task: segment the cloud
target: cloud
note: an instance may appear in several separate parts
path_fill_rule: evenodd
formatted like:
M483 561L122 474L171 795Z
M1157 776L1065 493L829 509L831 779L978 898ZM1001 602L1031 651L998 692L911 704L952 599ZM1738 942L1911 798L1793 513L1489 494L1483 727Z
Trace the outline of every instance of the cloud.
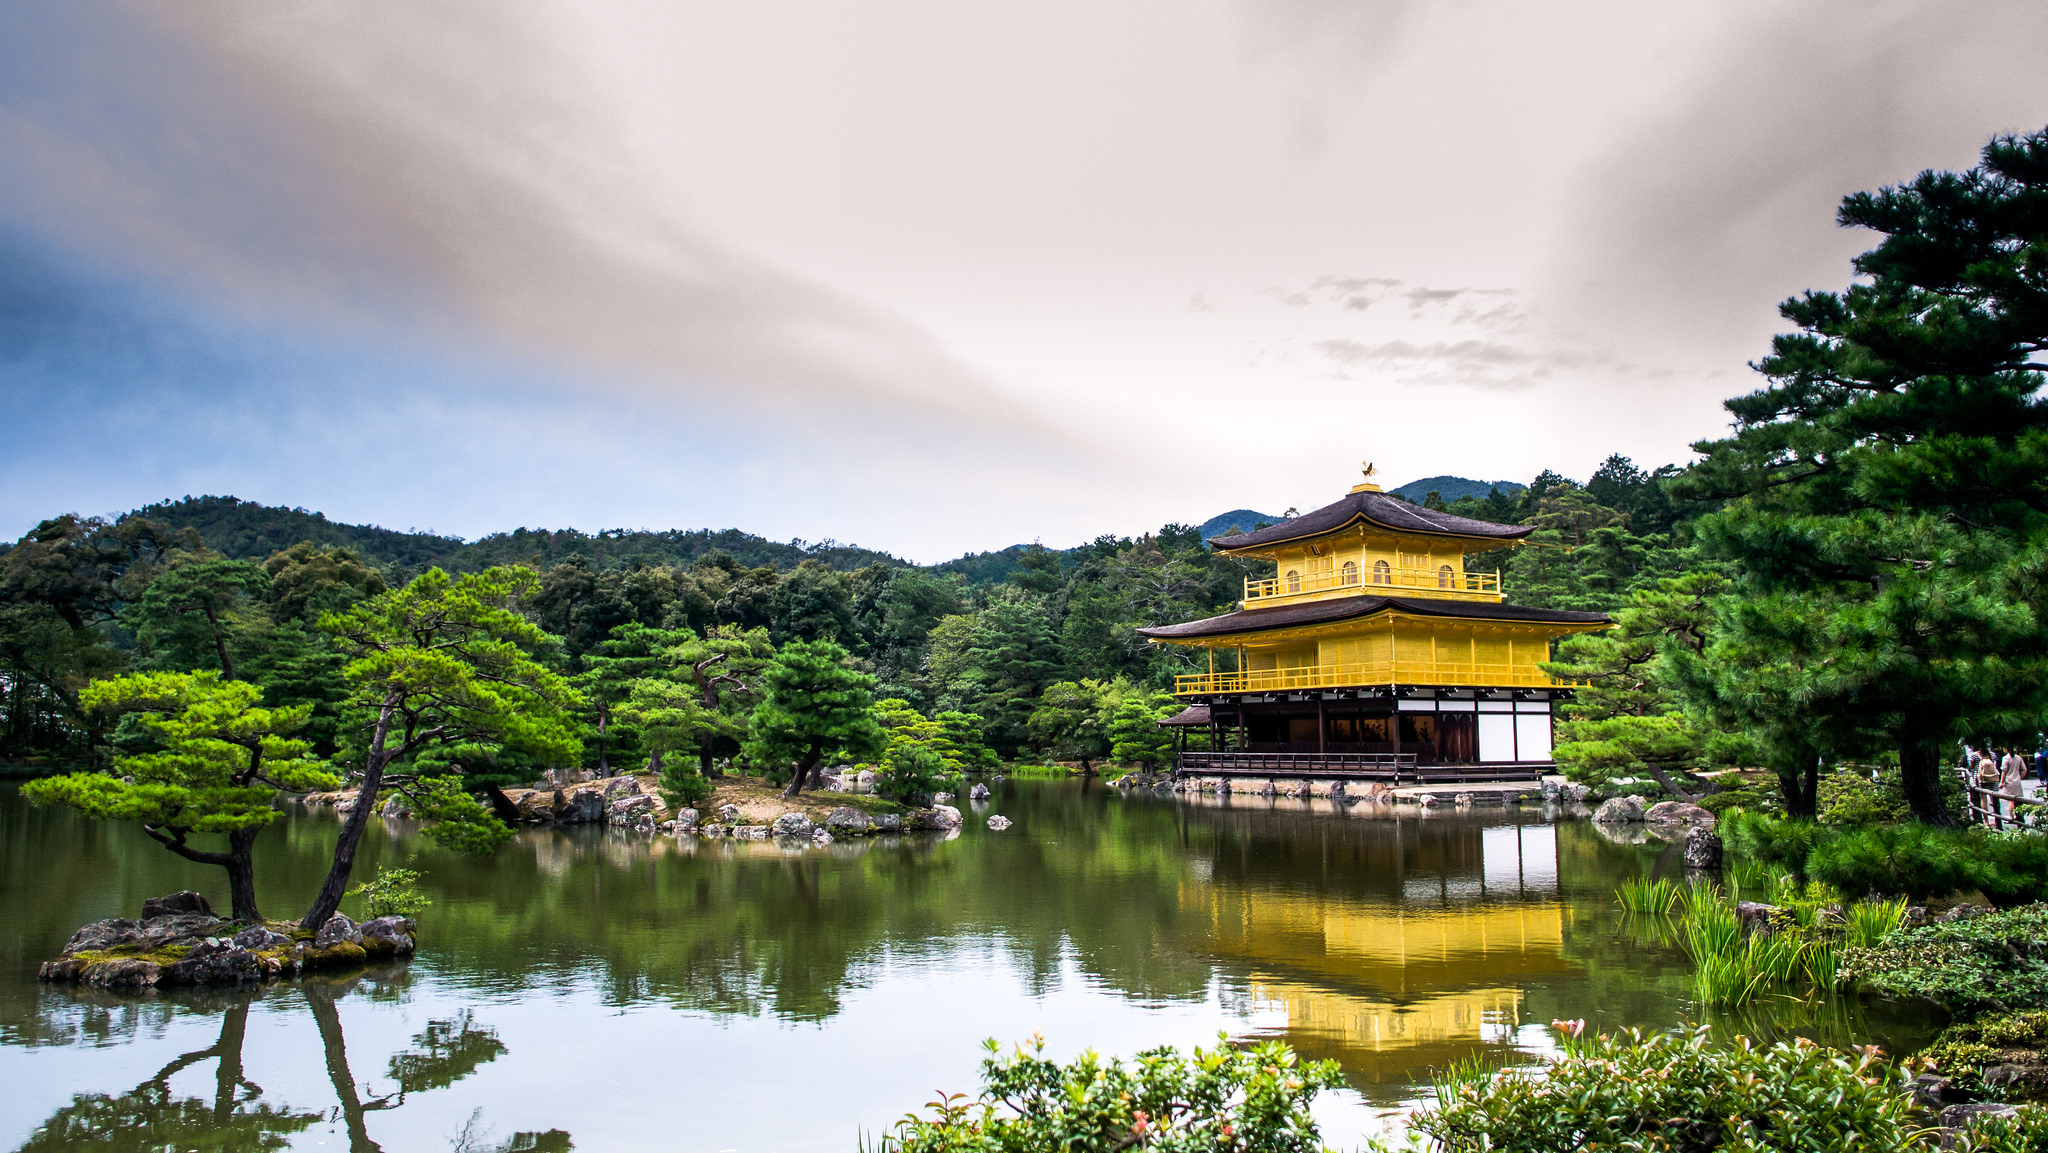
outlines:
M665 395L741 395L769 409L793 413L813 403L881 406L969 426L1060 440L932 336L896 315L731 247L692 220L677 190L639 165L592 79L556 44L566 33L547 9L463 0L438 3L200 0L139 4L31 3L0 20L0 69L28 67L47 84L11 84L0 112L0 153L10 157L0 211L16 224L99 263L207 295L249 317L309 320L374 339L467 340L532 358L592 387L652 389Z

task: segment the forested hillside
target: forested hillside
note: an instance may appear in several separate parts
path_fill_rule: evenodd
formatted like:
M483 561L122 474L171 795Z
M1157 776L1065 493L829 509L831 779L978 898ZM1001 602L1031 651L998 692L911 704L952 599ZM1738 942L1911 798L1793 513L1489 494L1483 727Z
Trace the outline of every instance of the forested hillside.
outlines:
M843 646L884 695L926 715L970 714L1000 754L1077 755L1108 726L1079 718L1135 701L1142 724L1171 702L1158 695L1197 659L1182 649L1147 645L1133 630L1231 610L1247 577L1269 576L1270 565L1214 555L1207 535L1274 519L1247 509L1130 538L1107 535L1065 552L1028 544L920 569L886 554L833 544L775 543L740 532L510 532L472 541L334 523L315 513L213 497L161 503L112 520L54 517L0 556L0 675L7 695L4 757L79 760L112 736L75 703L84 683L118 669L215 669L259 683L272 703L311 705L317 744L332 752L344 744L344 689L321 617L408 582L431 564L462 572L513 563L539 570L539 584L521 610L556 640L550 659L572 676L594 676L621 637L638 628L674 636L758 636L761 647L822 640ZM1611 608L1635 588L1683 567L1684 544L1661 479L1615 457L1583 485L1549 472L1512 498L1496 488L1448 506L1467 516L1537 525L1531 547L1473 558L1475 567L1504 567L1510 596L1523 604ZM613 755L639 755L634 732L594 706L587 721Z

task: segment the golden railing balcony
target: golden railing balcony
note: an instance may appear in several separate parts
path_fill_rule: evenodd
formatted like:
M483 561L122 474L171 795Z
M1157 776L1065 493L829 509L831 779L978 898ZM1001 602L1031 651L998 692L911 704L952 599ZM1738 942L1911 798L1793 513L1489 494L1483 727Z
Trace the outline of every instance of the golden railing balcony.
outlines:
M1390 567L1363 571L1353 568L1257 580L1245 579L1243 608L1283 603L1296 599L1321 599L1332 594L1407 594L1439 599L1479 600L1497 602L1502 599L1499 573L1468 572L1438 568Z
M1402 684L1454 686L1555 688L1569 685L1530 665L1401 659L1389 662L1307 666L1275 669L1181 675L1176 677L1175 695L1191 695L1300 690Z

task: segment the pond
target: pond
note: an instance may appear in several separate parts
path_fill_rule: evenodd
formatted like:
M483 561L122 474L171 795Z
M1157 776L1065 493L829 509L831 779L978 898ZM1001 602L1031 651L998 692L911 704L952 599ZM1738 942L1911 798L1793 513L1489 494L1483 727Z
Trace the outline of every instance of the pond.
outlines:
M1340 1064L1349 1087L1318 1106L1327 1142L1350 1149L1426 1094L1431 1070L1473 1053L1515 1064L1551 1051L1551 1019L1583 1016L1597 1029L1696 1020L1684 958L1630 934L1612 897L1621 878L1681 868L1670 845L1614 843L1588 823L1510 808L1421 811L1240 798L1230 803L1119 793L1093 782L1009 780L951 840L925 836L786 850L771 843L678 840L596 829L529 829L488 860L453 856L397 820L373 826L357 869L400 864L427 872L420 955L408 965L251 991L125 995L40 986L32 974L86 920L135 915L144 898L189 887L224 898L220 872L175 859L133 829L27 805L13 786L0 787L0 1148L69 1148L85 1139L115 1148L844 1151L943 1092L974 1090L985 1037L1009 1043L1040 1032L1057 1055L1271 1037ZM326 810L294 811L259 841L259 899L272 917L299 913L324 871L337 822ZM1785 1004L1716 1028L1913 1044L1928 1022L1871 1019L1857 1006ZM990 811L1016 822L1002 834L981 826Z

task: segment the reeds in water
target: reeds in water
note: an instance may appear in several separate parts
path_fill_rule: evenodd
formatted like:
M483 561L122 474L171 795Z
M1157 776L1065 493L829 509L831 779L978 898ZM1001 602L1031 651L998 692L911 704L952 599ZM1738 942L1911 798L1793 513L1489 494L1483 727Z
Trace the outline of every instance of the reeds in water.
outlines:
M1741 1006L1772 989L1807 984L1823 990L1834 987L1839 950L1836 940L1788 925L1778 932L1760 930L1745 935L1735 904L1710 887L1702 886L1686 892L1680 904L1679 942L1695 965L1695 994L1702 1004L1719 1007Z
M1867 947L1875 945L1901 925L1907 905L1906 897L1887 900L1869 898L1849 906L1845 911L1845 943L1852 947Z
M1670 915L1678 904L1681 896L1681 886L1669 879L1636 878L1622 882L1617 891L1617 899L1626 913L1665 916Z

